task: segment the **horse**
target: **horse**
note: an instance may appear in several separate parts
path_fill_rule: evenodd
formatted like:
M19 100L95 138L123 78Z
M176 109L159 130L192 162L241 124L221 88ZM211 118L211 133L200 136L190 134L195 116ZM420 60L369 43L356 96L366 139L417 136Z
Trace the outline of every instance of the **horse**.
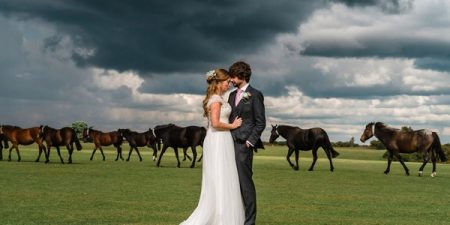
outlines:
M194 129L194 132L189 132L187 133L191 133L191 137L188 137L188 139L192 139L197 140L199 139L200 143L199 145L203 147L203 142L205 138L206 134L206 128L202 127L198 130L198 129L195 128L199 128L200 127L196 127L191 129ZM183 150L183 161L186 161L186 159L189 159L189 161L192 161L192 159L187 152L188 147L184 147ZM203 151L202 154L197 161L198 162L200 162L201 161L203 156Z
M4 159L3 158L3 156L2 152L3 148L9 149L7 148L9 148L8 141L7 137L3 134L0 134L0 160ZM1 130L1 126L0 128Z
M123 161L121 145L123 141L123 137L121 136L119 132L115 131L105 133L101 131L95 130L90 127L88 128L84 128L83 131L83 137L85 141L85 142L90 139L91 139L95 146L95 147L89 160L93 160L94 155L97 149L100 149L103 159L104 162L105 160L105 156L103 152L102 146L108 146L112 145L116 148L117 152L117 155L115 161L119 160L119 156Z
M46 163L50 162L49 161L50 155L50 150L52 146L56 146L57 152L62 164L64 164L64 161L60 153L60 146L66 146L69 154L68 164L72 164L72 155L74 148L73 143L75 143L77 150L80 151L82 147L76 133L74 129L70 127L64 127L60 129L55 129L48 126L41 126L41 131L40 135L46 143L48 152L47 155Z
M287 141L286 143L288 147L288 153L286 157L289 164L295 170L299 170L298 160L299 156L299 150L306 151L312 150L313 161L308 171L313 171L316 162L318 158L317 153L318 148L321 147L325 152L329 160L330 164L330 171L334 172L334 167L331 159L337 157L339 154L332 146L328 136L326 132L321 128L301 129L303 128L298 127L283 125L272 125L271 135L269 141L272 144L280 135ZM296 165L293 164L290 159L291 155L295 152L295 157Z
M133 148L137 153L141 162L142 158L139 151L137 147L142 147L146 146L152 148L153 150L153 161L155 161L157 156L156 138L153 133L152 129L151 128L147 131L142 133L135 132L128 129L118 129L119 134L120 134L128 141L130 148L128 157L125 161L129 161Z
M423 163L419 170L419 176L423 175L423 169L429 160L429 156L431 153L431 158L433 165L433 169L431 175L432 177L436 176L436 153L443 162L447 160L445 155L441 148L441 145L439 137L436 132L424 129L413 131L401 131L401 130L389 127L381 122L372 122L367 124L361 136L360 141L364 143L367 140L374 136L377 137L386 148L388 152L388 162L386 170L383 172L387 175L390 171L390 166L394 156L397 158L403 167L407 176L409 176L409 170L405 164L399 153L406 153L408 154L416 152L424 154Z
M193 154L193 159L190 168L194 168L197 156L196 146L203 145L203 141L206 133L206 128L196 126L180 127L173 124L168 124L166 125L159 125L154 128L155 135L158 141L158 149L162 148L161 147L161 143L164 145L159 156L156 166L160 166L161 159L168 147L173 147L177 161L177 167L180 168L180 163L178 155L178 148L186 149L191 147Z
M47 157L46 149L40 137L39 138L40 131L40 127L35 127L23 129L17 126L3 125L0 128L0 135L4 135L12 144L9 151L8 161L11 161L11 153L12 149L16 149L16 152L18 156L18 161L21 161L20 151L19 150L18 145L30 145L34 143L38 143L39 153L38 158L34 162L38 162L43 151L46 157Z

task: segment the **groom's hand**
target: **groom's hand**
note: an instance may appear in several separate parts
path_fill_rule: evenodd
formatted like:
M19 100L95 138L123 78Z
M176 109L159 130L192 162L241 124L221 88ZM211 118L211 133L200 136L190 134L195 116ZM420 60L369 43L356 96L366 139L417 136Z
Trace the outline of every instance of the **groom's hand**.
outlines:
M246 141L246 146L248 149L252 149L254 146L248 141Z

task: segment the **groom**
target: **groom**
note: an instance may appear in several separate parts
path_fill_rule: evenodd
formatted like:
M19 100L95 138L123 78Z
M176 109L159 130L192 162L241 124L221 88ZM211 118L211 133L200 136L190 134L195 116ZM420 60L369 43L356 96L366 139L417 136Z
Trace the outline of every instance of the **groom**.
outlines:
M230 66L229 73L233 84L237 89L230 94L228 101L232 108L229 120L232 122L236 117L242 118L242 125L238 128L231 131L234 141L237 168L240 183L241 193L243 198L245 210L245 225L254 225L256 218L256 191L252 177L252 173L253 150L260 148L264 148L260 139L260 137L266 125L264 99L262 93L249 85L251 74L251 68L247 63L240 61Z

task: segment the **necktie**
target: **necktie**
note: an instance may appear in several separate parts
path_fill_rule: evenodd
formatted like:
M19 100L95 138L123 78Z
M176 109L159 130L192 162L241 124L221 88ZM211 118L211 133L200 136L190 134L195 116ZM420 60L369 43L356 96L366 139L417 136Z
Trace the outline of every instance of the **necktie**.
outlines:
M238 89L235 99L235 106L237 106L239 102L240 101L242 96L243 90L239 89Z

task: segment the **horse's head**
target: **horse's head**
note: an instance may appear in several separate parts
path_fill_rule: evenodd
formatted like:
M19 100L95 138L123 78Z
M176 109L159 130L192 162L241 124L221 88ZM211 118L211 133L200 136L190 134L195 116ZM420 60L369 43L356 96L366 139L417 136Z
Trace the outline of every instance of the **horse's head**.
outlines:
M91 139L93 139L91 134L92 128L93 127L87 127L89 128L84 128L83 131L83 141L85 142L89 142L93 140Z
M131 130L127 128L128 129L123 129L121 128L116 131L122 136L125 136L130 134L131 132Z
M276 139L280 136L277 130L278 125L271 125L272 127L271 134L269 139L269 143L272 143L270 144L274 143Z
M360 139L360 141L364 143L367 140L374 136L374 122L370 122L372 123L367 124L364 131L361 136Z
M46 133L47 126L40 125L39 130L40 128L39 133L39 137L42 138L45 136L45 131Z

